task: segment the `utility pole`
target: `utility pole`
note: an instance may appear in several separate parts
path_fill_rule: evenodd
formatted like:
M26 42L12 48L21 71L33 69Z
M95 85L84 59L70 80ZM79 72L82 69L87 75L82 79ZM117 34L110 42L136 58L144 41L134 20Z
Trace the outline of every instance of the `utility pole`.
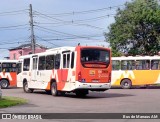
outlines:
M35 44L36 44L35 40L34 31L33 18L32 8L32 4L30 4L29 8L30 6L29 13L30 19L31 33L31 42L32 54L36 53L35 52Z

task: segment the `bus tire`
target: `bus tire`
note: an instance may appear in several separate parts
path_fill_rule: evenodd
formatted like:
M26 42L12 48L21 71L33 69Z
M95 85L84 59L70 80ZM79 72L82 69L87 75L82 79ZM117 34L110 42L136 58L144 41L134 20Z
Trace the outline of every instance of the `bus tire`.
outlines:
M26 82L24 82L23 87L24 92L28 93L32 93L33 91L33 89L28 88L28 83Z
M121 82L121 87L124 89L130 89L132 85L131 80L127 79L123 79Z
M56 96L58 96L57 83L56 82L52 82L51 87L51 95Z
M0 80L1 88L3 89L7 89L9 85L9 81L5 79L1 79L3 80Z

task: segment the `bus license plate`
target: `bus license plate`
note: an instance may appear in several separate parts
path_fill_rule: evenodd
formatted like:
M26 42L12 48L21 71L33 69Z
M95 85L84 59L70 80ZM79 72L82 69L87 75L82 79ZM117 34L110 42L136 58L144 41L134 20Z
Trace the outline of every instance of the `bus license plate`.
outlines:
M92 82L100 82L97 80L92 80Z

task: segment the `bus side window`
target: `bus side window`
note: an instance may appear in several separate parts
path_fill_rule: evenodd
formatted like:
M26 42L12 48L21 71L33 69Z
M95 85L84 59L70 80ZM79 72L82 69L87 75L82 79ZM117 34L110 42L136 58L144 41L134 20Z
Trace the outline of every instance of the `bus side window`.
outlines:
M33 68L32 66L33 70L37 70L37 57L33 57Z
M8 69L7 71L6 66L7 68L6 63L2 63L2 71L4 72L8 72Z
M63 54L63 68L69 68L70 64L70 53L68 54Z
M16 72L17 68L16 67L16 63L10 63L6 62L8 63L2 63L2 71L7 72Z
M0 62L0 73L2 70L2 64Z
M127 61L123 60L122 62L121 60L121 70L127 70Z
M121 64L122 70L135 70L135 61L133 60L124 60L120 62L122 63Z
M136 63L136 69L138 70L142 70L142 62L137 60Z
M112 69L115 70L119 70L120 68L120 61L113 60L112 63Z
M70 64L70 54L67 54L67 68L69 68Z
M146 60L145 63L145 69L150 69L150 60Z
M24 59L23 70L24 71L29 71L30 63L30 59L28 58L29 59Z
M152 60L151 63L151 68L152 70L156 70L160 69L160 60Z
M16 72L17 70L17 64L16 63L12 63L11 66L11 70L12 72Z
M17 74L21 73L22 72L21 69L22 63L20 62L18 63L17 64Z
M67 64L66 58L66 54L63 54L63 68L64 68L68 67L66 66Z
M45 70L46 60L45 56L40 56L42 57L39 57L38 69L41 70Z
M61 55L60 54L56 54L55 59L55 69L59 69L60 67L60 57Z
M54 69L54 64L55 56L53 55L50 55L46 56L46 70L49 70Z
M129 60L127 64L127 69L130 70L134 70L135 68L135 61L133 60Z
M150 69L150 60L137 60L136 63L136 69L139 70L146 70Z
M74 68L74 52L72 52L71 57L71 68Z

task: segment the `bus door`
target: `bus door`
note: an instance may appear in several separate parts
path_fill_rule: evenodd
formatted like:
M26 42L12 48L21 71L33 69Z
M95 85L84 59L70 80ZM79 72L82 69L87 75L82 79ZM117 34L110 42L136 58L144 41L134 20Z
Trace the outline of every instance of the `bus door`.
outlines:
M17 87L23 87L23 83L22 80L23 82L22 75L22 61L19 61L17 64Z
M37 72L38 74L37 67L37 56L33 56L35 57L32 57L32 61L33 63L31 73L31 79L34 84L37 80Z
M39 87L43 88L47 86L47 85L50 80L52 70L54 67L54 55L49 55L45 56L39 56L38 63L37 79L37 81L39 85Z
M62 56L64 57L62 57L63 63L61 73L62 78L62 82L67 82L68 84L69 80L67 79L68 77L69 72L68 74L70 67L70 52L65 52L65 54L64 52Z

